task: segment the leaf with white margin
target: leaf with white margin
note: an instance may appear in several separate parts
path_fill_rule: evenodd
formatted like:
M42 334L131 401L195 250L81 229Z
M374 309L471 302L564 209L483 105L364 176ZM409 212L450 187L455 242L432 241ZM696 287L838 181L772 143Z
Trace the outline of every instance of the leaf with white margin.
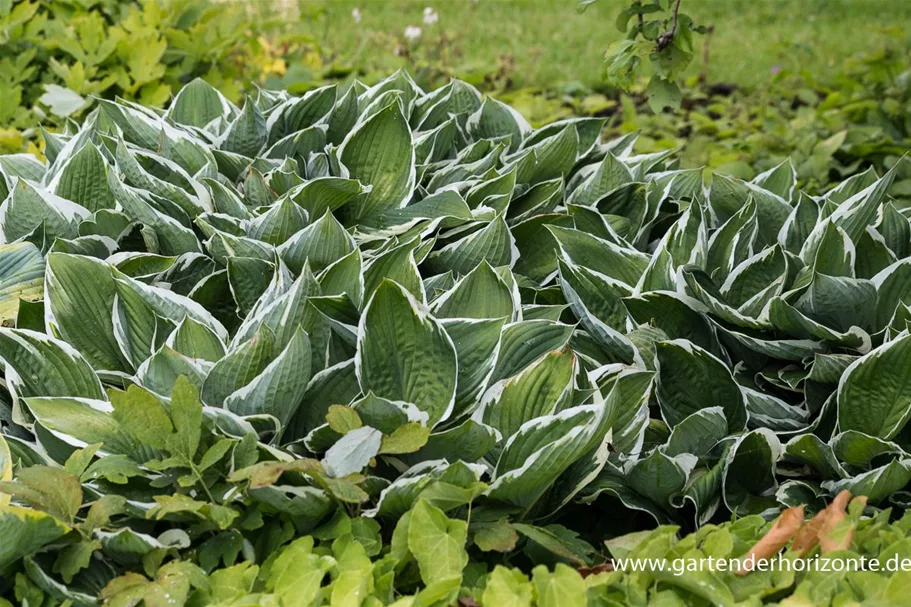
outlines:
M745 386L741 388L746 397L749 428L766 428L782 435L792 434L811 430L810 412L807 408L793 405L775 396Z
M309 303L309 298L319 295L319 285L306 264L300 275L288 288L281 288L275 282L263 294L237 330L230 344L232 348L249 339L263 327L268 327L275 336L277 347L282 348L291 338L299 326L303 328L314 342L317 338L317 331L322 319L320 313Z
M611 153L607 152L603 160L585 181L576 189L572 193L569 198L570 203L589 206L593 204L609 192L634 181L632 173L626 165Z
M513 322L520 309L518 298L511 288L506 284L487 262L484 261L462 278L448 291L433 302L431 309L437 318L505 318Z
M432 427L450 416L454 405L458 367L455 347L440 323L429 314L426 308L397 283L385 280L379 286L364 310L358 329L356 368L360 385L364 392L373 391L378 397L414 403L429 414L428 426Z
M25 404L34 419L55 436L68 444L81 448L92 444L103 443L101 450L104 453L127 455L136 462L145 462L156 457L156 451L148 446L143 444L122 428L112 415L113 408L109 402L94 399L54 397L25 398Z
M707 317L707 307L694 298L671 291L655 291L629 297L623 300L633 319L641 325L649 324L664 332L668 337L686 339L705 349L717 351L717 345L710 321Z
M775 167L768 170L753 178L752 182L760 187L777 195L787 201L791 201L794 195L798 179L797 173L792 160L789 158Z
M902 458L907 456L904 450L896 443L884 440L853 430L848 430L837 435L829 441L834 455L842 464L858 469L869 470L874 459L893 454L897 458Z
M502 213L482 228L459 240L431 253L424 263L432 273L441 273L452 271L457 274L465 275L486 260L493 267L507 266L512 268L519 257L519 252L515 245L515 241Z
M727 276L720 288L720 292L730 306L739 309L749 303L759 294L764 292L768 286L787 273L788 269L788 260L779 244L760 251L738 264Z
M510 149L516 150L524 138L532 132L532 127L524 117L513 108L491 97L486 97L478 110L469 116L466 123L466 131L475 139L496 138L506 136L510 136Z
M565 263L561 258L558 262L558 272L562 291L574 314L581 322L583 326L616 361L631 364L638 361L638 351L624 334L628 314L621 298L631 293L623 284L571 263Z
M614 453L620 453L635 459L640 454L649 420L648 402L652 392L653 372L612 364L589 373L589 380L599 385L593 398L595 406L601 407L602 411L593 428L592 439L585 454L561 474L548 496L547 508L538 512L542 514L555 512L567 504L590 485L611 472L610 458L617 457ZM602 398L601 394L606 392L607 396Z
M238 110L220 91L200 78L196 78L189 83L182 87L172 102L167 114L169 118L177 124L200 127L204 127L216 118L230 119Z
M818 204L809 196L801 192L797 203L778 234L778 241L789 253L798 254L803 245L818 222L820 213Z
M15 319L20 306L20 301L33 302L41 299L44 292L44 284L45 262L40 252L36 246L28 242L19 242L0 246L0 321L6 322Z
M783 198L755 184L716 173L713 177L709 198L711 208L721 221L726 221L741 209L745 202L751 198L755 201L759 232L759 243L773 243L777 241L777 235L791 213L792 208Z
M458 461L451 464L445 460L427 460L414 465L406 470L393 482L382 491L374 509L364 511L363 516L374 517L378 516L394 520L401 518L414 504L423 490L437 480L459 480L461 485L479 481L485 470L485 466Z
M198 391L202 386L206 377L214 363L188 357L164 345L141 364L137 369L135 379L138 384L152 392L163 397L170 395L178 378L184 376Z
M655 374L651 371L614 364L596 370L589 373L590 380L597 383L599 392L606 395L604 399L605 414L611 425L611 445L616 452L632 455L638 455L642 448L645 433L649 423L649 401L653 393Z
M844 334L831 329L809 318L794 307L789 304L782 297L778 296L771 299L765 310L765 315L769 322L777 329L797 339L820 340L833 343L840 346L854 349L862 353L869 351L871 344L871 339L868 333L858 327L852 326Z
M489 380L499 353L501 333L505 322L504 318L490 319L458 319L441 319L441 323L455 346L458 365L457 392L452 417L457 419L460 415L471 413L477 405L479 396Z
M650 257L638 251L625 248L587 233L572 229L551 225L546 226L558 243L562 256L573 263L619 281L631 287L636 286L649 263Z
M214 208L208 190L179 165L163 157L145 151L128 149L124 140L119 139L114 154L117 167L122 174L125 183L150 192L174 204L191 218L203 212L212 212ZM148 171L138 159L143 158L149 163L157 166L160 172L165 172L169 178L181 183L180 187Z
M326 211L323 215L311 224L290 236L276 250L294 274L300 272L305 262L309 263L312 270L317 273L349 254L355 249L355 242L330 212Z
M89 218L91 213L84 207L42 189L37 189L20 178L12 188L10 194L0 206L0 229L4 240L8 243L27 236L38 228L42 228L49 243L56 237L65 238L73 238L77 236L77 227L80 222Z
M265 118L252 98L247 97L242 110L230 124L227 130L222 134L219 147L223 150L252 158L256 157L266 144L268 135Z
M146 284L113 269L114 279L118 293L123 298L129 291L141 298L157 315L172 321L175 325L188 316L210 328L220 339L227 340L228 332L214 316L202 306L189 298L173 292L167 289Z
M99 106L101 113L117 126L126 141L150 150L157 148L163 124L162 120L147 110L140 111L137 106L132 104L128 105L103 99L98 99Z
M708 309L710 313L724 321L739 327L757 330L767 330L771 328L767 320L761 316L757 319L742 313L724 302L724 297L706 272L696 266L683 266L678 269L677 284L683 286L681 290L690 298L696 300ZM767 291L761 291L753 298L767 297L781 292L787 275L780 276L767 287ZM749 306L754 300L750 299L743 307Z
M339 148L338 156L352 177L373 187L356 204L345 209L347 215L353 220L377 214L386 210L404 207L412 195L415 184L415 158L411 130L397 103L391 103L350 132Z
M310 342L305 331L298 328L281 353L266 366L264 370L251 381L228 396L224 400L224 407L230 411L243 416L264 414L273 416L279 420L283 426L292 418L304 395L311 373L311 353Z
M60 253L52 253L47 256L45 283L46 293L45 312L48 331L74 346L97 369L121 371L130 371L131 364L123 355L115 337L112 312L118 289L108 265L96 259Z
M410 240L389 249L374 258L366 264L363 274L363 299L368 301L383 280L392 280L407 289L414 297L423 302L425 297L421 275L418 269L415 257L415 250L421 246L421 241L418 237Z
M505 437L510 437L526 422L539 417L551 415L562 406L566 405L571 397L574 378L577 366L576 357L569 348L559 351L553 351L526 367L518 374L497 383L488 388L482 398L480 408L474 413L474 419L496 429Z
M776 466L781 454L781 444L773 432L763 428L752 431L737 438L725 458L722 482L722 493L725 505L730 509L753 514L761 514L773 509L777 512L778 505L774 495L778 485L775 474Z
M160 249L160 253L166 255L178 255L190 252L201 252L202 248L198 239L193 231L180 223L177 219L163 213L153 206L147 199L150 195L142 190L138 190L120 182L115 176L109 174L109 184L117 202L126 216L139 222L151 230L155 236ZM95 220L99 219L96 212Z
M911 303L911 266L911 259L902 259L892 264L877 274L871 279L877 290L876 315L876 328L886 327L891 320L900 304L906 304Z
M674 340L656 343L658 364L657 389L656 393L663 417L670 427L674 427L694 412L708 407L719 406L724 409L730 432L742 431L746 422L746 403L744 394L733 378L730 371L723 362L705 350L686 340Z
M720 339L727 347L731 347L728 340L738 346L761 355L776 359L799 362L818 353L828 352L828 346L822 342L813 340L778 340L762 339L740 332L725 328L722 324L712 320Z
M689 477L697 462L696 456L688 453L672 456L657 450L647 456L635 462L626 473L626 481L629 487L662 507L669 509L674 507L681 500L683 491L687 485Z
M224 357L217 361L207 376L201 392L201 398L204 403L213 407L222 407L226 398L251 382L263 371L274 358L274 352L276 351L274 333L267 327L263 326L249 340L231 348Z
M392 401L375 396L371 391L368 394L352 402L350 406L360 418L363 424L375 428L386 435L390 435L403 425L411 423L426 426L428 418L427 413L419 409L414 404L401 401Z
M47 187L57 195L78 204L92 212L105 208L114 208L116 203L108 181L108 175L111 169L104 157L92 142L87 142L83 147L67 158Z
M822 487L834 495L843 490L848 490L854 495L866 495L871 505L876 505L903 488L911 481L911 459L896 459L881 467L850 478L834 481L826 481L822 483Z
M815 272L832 276L855 277L855 263L856 253L855 244L844 230L837 226L830 217L826 221L826 227L821 233L819 243L812 261L812 267Z
M428 459L444 459L448 461L476 462L488 454L501 437L499 433L493 428L470 419L450 429L432 433L428 438L426 444L413 454L405 454L398 456L402 460L413 465Z
M568 344L573 331L573 326L547 320L530 320L508 324L503 329L495 367L489 381L496 382L516 374L549 351L562 349Z
M593 433L603 415L600 406L576 406L553 415L540 417L525 423L507 442L497 463L487 495L492 499L510 504L527 510L556 482L559 476L592 447Z
M867 187L841 202L829 218L836 226L843 229L849 238L856 243L864 233L867 227L872 225L876 222L879 206L885 201L887 194L893 183L898 169L902 163L898 162L882 177ZM814 228L801 249L800 256L806 262L815 258L815 253L819 246L824 232L828 226L827 222L820 222Z
M875 285L868 280L814 273L807 288L792 304L794 308L810 319L836 331L844 332L856 327L870 331L875 323L875 303L877 295Z
M34 331L19 329L0 328L0 359L5 363L5 376L9 386L19 398L42 396L57 397L79 397L106 400L106 396L102 385L91 366L81 354L68 343Z
M911 417L911 384L907 381L911 374L911 335L905 334L890 342L886 343L853 362L845 371L840 380L838 390L838 420L841 431L856 430L884 440L890 440L898 434Z
M735 268L748 258L753 255L753 246L756 242L756 236L759 230L759 224L756 218L756 202L751 197L736 213L714 232L709 240L706 256L705 268L713 277L718 276L718 282L723 282L731 272Z
M699 458L706 456L716 444L727 436L727 422L723 407L709 407L695 412L686 418L674 427L666 443L658 449L672 458L685 453L694 455Z
M264 213L247 223L246 233L247 237L267 243L274 246L282 245L294 234L300 230L304 229L308 222L308 216L306 211L296 204L288 197L283 197Z
M849 476L834 454L832 447L814 434L799 434L791 439L784 446L782 462L786 463L790 462L811 467L825 479L837 479Z

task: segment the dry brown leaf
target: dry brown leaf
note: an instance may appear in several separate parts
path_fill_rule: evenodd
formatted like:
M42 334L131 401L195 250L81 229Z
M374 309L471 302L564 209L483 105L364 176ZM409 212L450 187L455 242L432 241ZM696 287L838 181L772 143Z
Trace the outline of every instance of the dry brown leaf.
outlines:
M797 533L791 549L799 553L800 558L806 556L818 543L818 535L828 515L828 509L822 509L809 522L803 525Z
M826 553L841 550L845 550L849 549L853 541L855 526L851 525L842 535L833 535L832 532L838 523L844 520L846 516L845 509L845 501L850 497L850 493L845 490L836 497L836 500L844 494L848 494L838 504L839 508L836 512L836 515L825 521L824 525L819 534L819 539L822 553ZM859 503L862 508L866 506L867 496L857 496L850 500L850 504ZM832 505L836 505L834 500Z
M787 509L776 519L769 531L740 559L744 564L770 558L777 554L794 536L804 523L804 511L802 506L796 506ZM741 576L745 575L752 570L743 565L735 574Z
M843 490L836 496L826 509L827 514L818 533L819 543L823 554L837 550L844 549L846 540L849 547L853 536L853 530L844 537L838 538L830 535L837 525L846 518L846 508L848 503L851 499L851 493L847 490Z

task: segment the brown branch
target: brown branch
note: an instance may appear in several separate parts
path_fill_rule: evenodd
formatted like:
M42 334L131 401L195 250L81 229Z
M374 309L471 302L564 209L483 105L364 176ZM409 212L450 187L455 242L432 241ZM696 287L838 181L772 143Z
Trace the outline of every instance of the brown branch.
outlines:
M657 38L657 50L659 52L665 48L673 41L678 25L678 14L681 0L676 0L673 8L672 19L672 25L670 30L663 33Z
M714 26L710 25L706 30L703 49L703 62L699 77L699 82L703 85L707 84L708 78L710 55L710 46L712 34L714 33Z

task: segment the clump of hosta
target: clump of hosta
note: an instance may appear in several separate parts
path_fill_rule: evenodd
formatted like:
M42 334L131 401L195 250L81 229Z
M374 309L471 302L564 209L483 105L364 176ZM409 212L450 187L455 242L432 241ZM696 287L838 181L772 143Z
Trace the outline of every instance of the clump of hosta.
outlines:
M772 516L782 507L804 504L813 512L842 489L867 496L869 507L907 504L911 469L905 427L910 410L911 224L888 196L893 174L860 173L818 199L799 192L790 162L747 182L676 166L672 152L637 156L634 135L602 143L600 118L569 120L534 129L513 109L458 81L427 94L400 72L374 86L324 87L299 97L265 89L238 108L200 80L185 86L165 113L107 100L78 128L47 138L45 162L26 155L0 156L0 316L0 358L5 362L0 459L1 572L20 595L38 591L55 600L92 605L99 593L116 606L178 586L199 604L216 604L202 573L243 562L244 593L278 588L281 566L269 557L298 536L336 540L330 551L295 542L322 598L362 590L383 604L422 585L445 601L480 579L498 551L529 571L536 564L597 565L599 542L645 520L692 527L736 513ZM417 519L442 536L429 543L408 529Z

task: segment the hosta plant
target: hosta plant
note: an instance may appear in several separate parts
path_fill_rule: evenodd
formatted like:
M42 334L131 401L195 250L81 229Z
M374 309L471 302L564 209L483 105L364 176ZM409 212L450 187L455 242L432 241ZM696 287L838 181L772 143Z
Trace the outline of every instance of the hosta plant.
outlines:
M401 72L373 86L323 87L301 97L263 89L238 107L201 80L184 86L167 111L103 100L72 135L47 135L45 163L27 155L0 156L0 315L0 358L4 363L0 565L6 594L31 603L161 605L165 595L200 604L232 604L235 595L210 594L205 572L242 563L222 580L240 593L295 594L334 604L387 604L403 593L422 592L413 604L444 604L505 574L492 566L506 559L530 573L536 565L598 566L602 540L657 523L687 528L747 515L774 518L783 506L817 511L843 489L865 497L869 511L911 502L907 423L911 416L910 223L888 196L895 174L859 173L819 198L799 192L790 162L747 182L678 168L671 152L635 154L635 135L601 142L602 119L572 119L533 130L516 111L459 81L427 93ZM543 568L539 576L559 576L563 568Z

